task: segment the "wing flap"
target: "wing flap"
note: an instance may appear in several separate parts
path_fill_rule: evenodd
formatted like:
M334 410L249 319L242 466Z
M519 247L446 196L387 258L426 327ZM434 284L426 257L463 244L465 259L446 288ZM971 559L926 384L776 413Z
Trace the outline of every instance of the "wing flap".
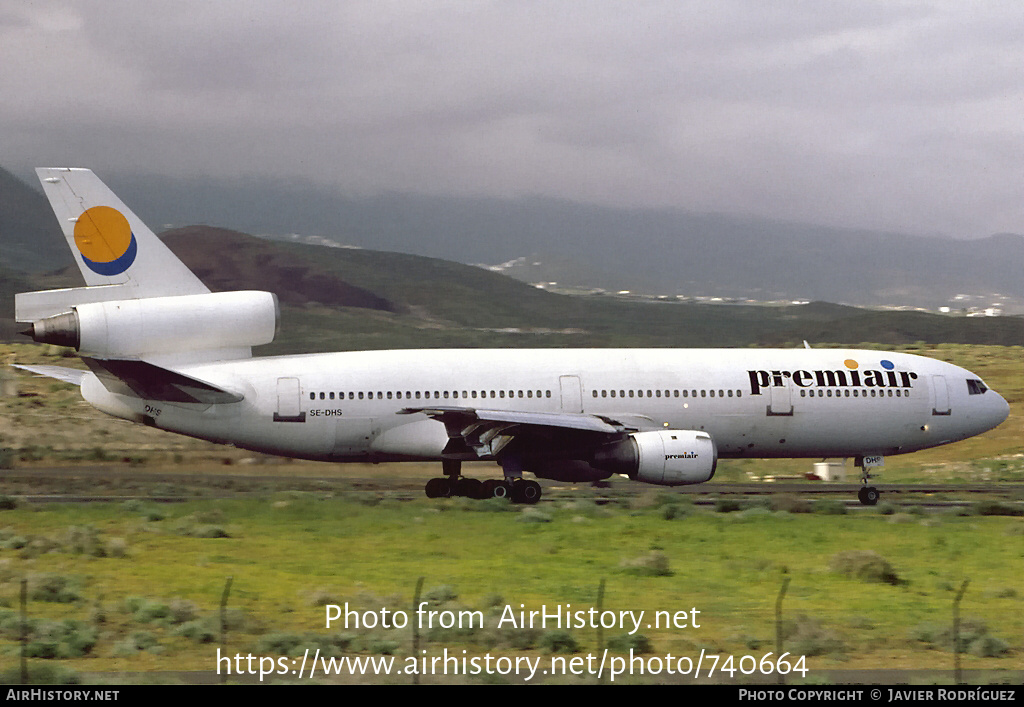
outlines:
M100 359L84 357L82 359L110 392L137 396L142 399L175 403L223 404L241 402L243 396L189 376L140 360Z
M450 421L462 424L475 422L492 423L503 423L572 429L611 434L622 431L623 427L612 421L586 414L566 413L531 412L451 407L407 408L401 411L405 414L422 413L446 423Z

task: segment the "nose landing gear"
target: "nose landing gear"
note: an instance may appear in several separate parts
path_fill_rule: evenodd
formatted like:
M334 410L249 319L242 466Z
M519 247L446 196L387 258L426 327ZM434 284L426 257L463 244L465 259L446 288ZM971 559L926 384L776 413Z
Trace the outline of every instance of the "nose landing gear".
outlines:
M876 487L869 485L869 479L873 476L869 472L870 468L884 465L884 456L873 456L857 457L855 462L862 470L861 480L862 486L858 492L858 499L862 505L869 506L873 506L877 504L880 498L880 493Z

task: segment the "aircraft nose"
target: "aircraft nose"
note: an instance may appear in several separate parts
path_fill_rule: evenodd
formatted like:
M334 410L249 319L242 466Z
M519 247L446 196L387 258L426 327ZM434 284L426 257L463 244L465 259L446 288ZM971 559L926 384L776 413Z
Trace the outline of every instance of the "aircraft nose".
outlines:
M1000 423L1006 420L1009 416L1010 408L1008 401L1001 396L999 396L999 421Z
M989 391L995 395L988 406L988 410L990 418L990 423L989 430L999 425L1007 419L1009 415L1010 409L1008 402L1000 395L993 391Z

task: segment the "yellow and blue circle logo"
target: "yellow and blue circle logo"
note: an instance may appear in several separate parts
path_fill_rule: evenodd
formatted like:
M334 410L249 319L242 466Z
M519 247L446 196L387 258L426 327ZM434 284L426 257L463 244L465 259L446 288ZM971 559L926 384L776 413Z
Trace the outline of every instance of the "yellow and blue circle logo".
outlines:
M133 263L137 254L137 244L136 239L125 216L115 209L107 206L97 206L86 210L77 220L74 230L74 241L86 265L93 271L101 275L108 276L118 275L126 271Z

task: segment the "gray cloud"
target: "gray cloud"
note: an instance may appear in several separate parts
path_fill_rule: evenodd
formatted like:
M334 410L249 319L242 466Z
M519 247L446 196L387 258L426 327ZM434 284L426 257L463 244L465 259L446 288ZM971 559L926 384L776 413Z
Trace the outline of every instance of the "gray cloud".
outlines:
M11 166L74 163L105 169L187 175L300 177L355 193L389 190L497 196L536 194L608 204L738 212L832 224L972 236L1024 229L1021 201L1024 8L1017 3L729 1L659 2L267 2L0 2L1 133Z

